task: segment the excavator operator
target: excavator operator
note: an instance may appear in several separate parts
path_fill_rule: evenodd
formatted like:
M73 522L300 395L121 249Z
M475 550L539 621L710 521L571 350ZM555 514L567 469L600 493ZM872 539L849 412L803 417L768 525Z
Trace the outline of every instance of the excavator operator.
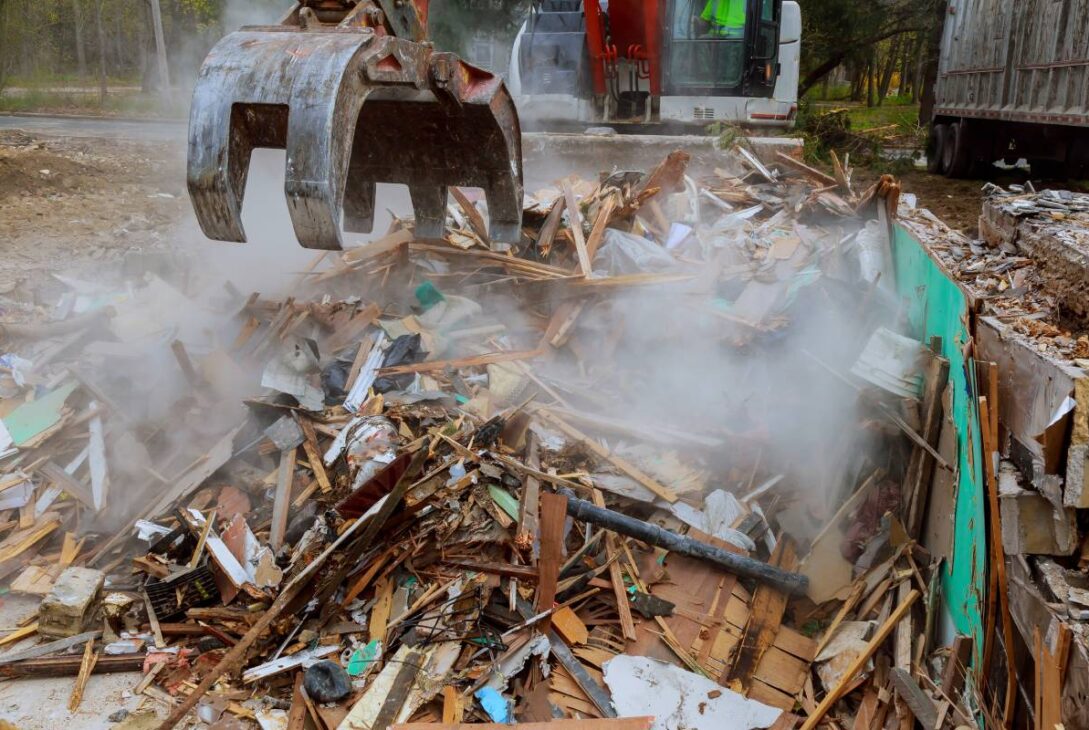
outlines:
M707 0L699 18L706 24L707 30L705 37L716 38L743 39L744 35L746 8L746 0Z

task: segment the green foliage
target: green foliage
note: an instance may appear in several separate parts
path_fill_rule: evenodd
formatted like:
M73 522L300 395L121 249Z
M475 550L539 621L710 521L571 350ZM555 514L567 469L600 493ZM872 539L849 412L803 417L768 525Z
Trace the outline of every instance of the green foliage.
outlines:
M739 125L728 122L714 122L705 129L708 135L716 137L715 144L716 148L721 149L730 149L740 141L747 139L745 131Z

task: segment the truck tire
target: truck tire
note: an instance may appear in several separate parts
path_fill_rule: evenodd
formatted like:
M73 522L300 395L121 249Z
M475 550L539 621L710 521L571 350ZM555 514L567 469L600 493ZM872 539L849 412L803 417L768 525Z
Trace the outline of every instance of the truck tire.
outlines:
M968 135L967 126L964 120L949 126L949 132L946 142L946 153L943 157L944 165L944 174L950 178L968 178L972 172L974 157L972 150L972 143Z
M941 174L944 172L943 161L943 156L948 137L948 125L941 123L933 123L931 127L927 148L927 171L933 174Z
M1061 180L1066 178L1068 174L1068 169L1065 161L1050 159L1046 159L1034 158L1029 160L1030 168L1031 166L1030 175L1032 179L1043 180Z

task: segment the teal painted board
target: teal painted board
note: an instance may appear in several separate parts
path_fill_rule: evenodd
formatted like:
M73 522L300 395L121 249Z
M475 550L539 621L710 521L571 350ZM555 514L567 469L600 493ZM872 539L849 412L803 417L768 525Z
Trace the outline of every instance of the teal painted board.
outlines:
M894 225L892 239L896 289L915 337L927 342L933 336L942 337L942 353L950 362L953 419L957 432L957 468L953 552L952 559L943 566L941 585L943 603L957 633L973 636L975 650L975 663L978 668L984 644L983 614L986 592L986 528L984 512L986 497L982 468L981 437L974 361L964 355L970 342L968 301L963 292L928 255L922 244L900 225Z
M11 437L15 446L21 446L35 436L56 424L60 419L65 402L78 385L74 380L35 400L20 405L3 418L3 423Z

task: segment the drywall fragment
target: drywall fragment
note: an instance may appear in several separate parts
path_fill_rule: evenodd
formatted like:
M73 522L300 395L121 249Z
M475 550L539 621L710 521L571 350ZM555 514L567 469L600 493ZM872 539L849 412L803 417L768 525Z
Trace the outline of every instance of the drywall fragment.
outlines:
M782 714L782 710L751 700L708 679L666 663L639 656L619 655L603 664L605 682L611 692L615 708L619 716L655 716L652 730L673 730L677 728L692 730L755 730L771 727Z

